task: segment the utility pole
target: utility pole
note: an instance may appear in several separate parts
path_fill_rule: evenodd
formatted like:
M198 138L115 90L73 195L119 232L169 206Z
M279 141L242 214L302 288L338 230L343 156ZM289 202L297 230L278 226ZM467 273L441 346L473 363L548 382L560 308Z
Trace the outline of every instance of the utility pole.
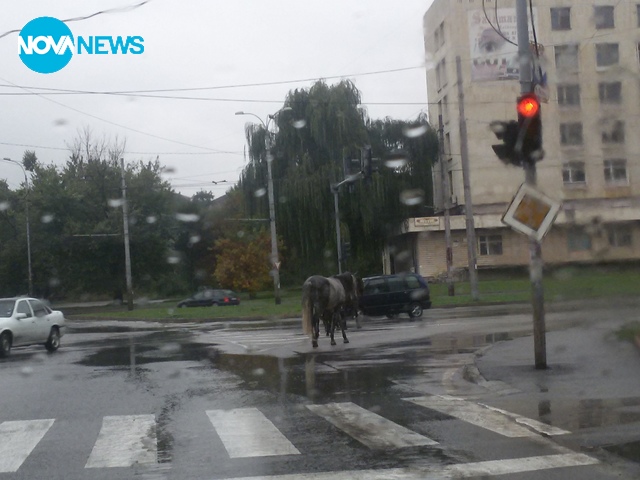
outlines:
M441 175L441 190L443 203L445 228L446 262L447 272L447 276L446 280L447 284L448 296L455 296L455 288L451 271L452 271L453 255L451 241L450 214L450 194L446 168L445 154L444 149L444 128L442 115L438 115L439 127L438 131L439 135L439 155Z
M271 263L273 267L274 291L275 304L277 305L281 304L280 289L280 279L279 272L280 264L278 254L275 218L275 207L273 185L272 167L273 155L271 154L270 143L270 139L267 138L266 157L268 176L268 190L269 210L270 224L271 246ZM268 138L269 134L267 129L266 134Z
M546 352L546 337L543 280L543 262L540 241L530 238L530 278L532 289L534 351L536 369L547 369ZM516 0L518 55L520 61L519 70L521 93L525 94L533 92L531 52L529 44L527 0ZM522 159L525 173L525 183L536 188L537 182L535 161L525 161L528 159Z
M127 307L129 311L133 311L133 295L132 282L129 237L129 225L128 208L126 192L125 170L124 165L124 159L121 157L122 196L123 220L124 241L125 255L125 267L127 296Z
M330 189L334 196L334 207L335 217L336 237L337 255L338 269L338 273L341 274L342 272L342 259L341 236L340 220L339 207L339 184L330 184Z
M471 296L474 301L479 301L476 249L476 242L472 200L470 184L469 159L466 119L464 109L464 100L463 83L461 67L461 60L460 56L456 56L456 69L458 89L459 117L459 129L461 145L461 158L463 178L465 211L469 277L471 289Z

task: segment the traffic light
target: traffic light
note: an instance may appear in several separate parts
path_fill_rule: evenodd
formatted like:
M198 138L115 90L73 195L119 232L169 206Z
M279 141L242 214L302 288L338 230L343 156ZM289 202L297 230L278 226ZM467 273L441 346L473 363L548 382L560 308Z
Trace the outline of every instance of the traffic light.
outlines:
M518 145L524 162L534 163L542 159L543 155L542 146L542 132L541 109L538 97L532 93L522 95L518 100L517 107L518 114L519 138L520 143L515 144L518 151Z
M490 127L498 139L503 141L503 144L491 145L498 158L506 164L521 166L521 160L518 152L516 152L516 144L518 139L519 129L518 122L514 121L507 122L495 121L490 124Z
M518 98L517 103L518 120L509 122L497 121L491 123L490 127L498 139L504 142L501 144L491 146L500 160L507 164L521 166L525 163L534 163L542 159L544 154L542 148L542 127L540 102L535 94L529 93Z

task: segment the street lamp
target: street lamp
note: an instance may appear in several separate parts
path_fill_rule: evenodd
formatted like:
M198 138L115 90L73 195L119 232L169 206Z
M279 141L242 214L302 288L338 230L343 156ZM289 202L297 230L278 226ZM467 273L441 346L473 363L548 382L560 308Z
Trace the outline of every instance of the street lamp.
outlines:
M279 269L280 265L278 253L275 217L274 195L272 171L271 139L270 137L269 126L272 120L282 112L291 111L292 107L284 107L273 114L268 115L265 123L259 116L253 113L241 111L236 112L235 115L249 115L258 119L265 130L265 146L267 167L268 179L268 188L269 210L271 237L271 262L273 269L274 292L275 300L275 304L279 305L281 303L280 292L280 288Z
M28 179L24 166L19 162L6 157L1 160L13 163L19 166L23 171L25 179L26 189L26 222L27 244L28 268L28 291L29 297L33 295L32 269L31 256L30 228L29 209L29 193L30 191Z

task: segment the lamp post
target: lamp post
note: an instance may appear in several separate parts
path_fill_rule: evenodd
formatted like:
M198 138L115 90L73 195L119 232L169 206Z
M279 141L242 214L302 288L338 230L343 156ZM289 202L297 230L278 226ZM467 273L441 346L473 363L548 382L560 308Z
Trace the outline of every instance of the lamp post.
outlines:
M27 245L28 267L28 291L29 297L33 295L32 267L31 258L30 226L29 209L29 193L30 191L28 179L25 168L21 163L6 157L1 160L13 163L17 165L22 169L24 174L26 187L27 189L25 206L26 214L26 223Z
M272 171L272 163L273 157L271 153L271 141L269 129L270 122L279 114L286 111L291 111L292 107L284 107L273 114L268 115L265 123L259 116L253 113L241 111L236 112L235 115L249 115L258 119L265 130L265 147L268 178L268 188L269 214L271 237L271 258L274 286L275 305L281 304L279 269L280 265L278 253L275 216L274 193Z

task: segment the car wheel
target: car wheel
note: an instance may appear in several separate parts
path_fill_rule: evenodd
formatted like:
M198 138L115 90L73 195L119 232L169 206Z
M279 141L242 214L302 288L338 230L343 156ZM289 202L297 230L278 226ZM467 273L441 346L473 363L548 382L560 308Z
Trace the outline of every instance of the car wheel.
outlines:
M10 353L12 342L11 336L8 332L4 332L0 337L0 357L5 358L3 357L7 357Z
M59 348L60 344L60 336L59 331L57 327L53 327L51 330L48 341L45 344L46 349L50 352L54 352Z
M419 304L415 303L410 306L409 315L410 318L416 318L421 317L423 313L423 309L422 308Z

